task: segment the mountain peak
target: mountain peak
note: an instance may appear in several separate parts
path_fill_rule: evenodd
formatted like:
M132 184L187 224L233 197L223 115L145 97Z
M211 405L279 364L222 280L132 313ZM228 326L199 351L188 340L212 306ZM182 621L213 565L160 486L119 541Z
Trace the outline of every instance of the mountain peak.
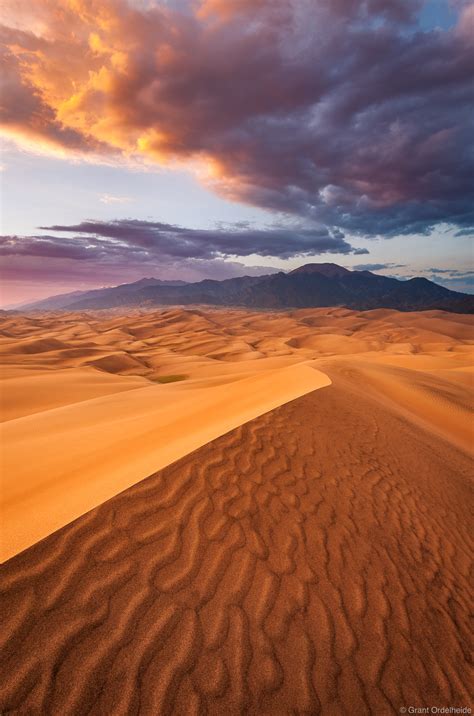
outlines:
M309 263L295 269L289 273L289 275L302 274L320 274L326 277L331 278L341 277L350 273L347 269L334 263Z

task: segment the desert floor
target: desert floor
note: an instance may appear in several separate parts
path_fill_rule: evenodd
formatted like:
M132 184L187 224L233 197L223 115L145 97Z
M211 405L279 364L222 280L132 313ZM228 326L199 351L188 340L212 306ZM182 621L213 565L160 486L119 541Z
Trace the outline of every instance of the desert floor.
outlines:
M1 445L3 510L1 588L0 712L18 714L312 714L389 715L410 707L474 707L470 691L469 570L472 559L472 416L474 323L472 317L441 312L403 313L387 310L308 309L281 313L179 308L156 311L110 312L2 316L0 327L2 422Z

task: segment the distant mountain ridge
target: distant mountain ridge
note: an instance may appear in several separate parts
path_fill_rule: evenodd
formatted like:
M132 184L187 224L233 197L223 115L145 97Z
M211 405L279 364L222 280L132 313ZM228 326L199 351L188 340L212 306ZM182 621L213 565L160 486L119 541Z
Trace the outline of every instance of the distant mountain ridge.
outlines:
M69 293L56 295L31 303L22 305L16 308L22 309L47 310L63 310L79 301L86 300L112 300L120 295L130 295L137 291L149 286L171 286L186 285L185 281L174 280L169 281L152 278L144 278L129 284L122 284L114 287L110 287L80 291L76 291Z
M255 277L246 276L218 281L209 279L194 283L178 281L163 281L151 278L115 287L56 296L23 306L21 310L92 310L118 307L203 304L219 306L238 306L267 309L304 308L332 306L343 306L357 310L365 310L379 308L392 308L404 311L438 309L463 313L474 313L474 296L452 291L422 277L402 280L374 274L368 271L352 271L332 263L309 263L288 273L283 272Z

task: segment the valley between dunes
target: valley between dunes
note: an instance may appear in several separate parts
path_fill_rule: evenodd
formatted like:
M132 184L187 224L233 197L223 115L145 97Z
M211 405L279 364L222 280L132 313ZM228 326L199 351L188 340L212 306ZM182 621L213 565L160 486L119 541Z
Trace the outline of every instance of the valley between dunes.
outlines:
M468 616L470 603L469 572L472 543L473 362L474 324L472 316L433 311L404 314L393 310L353 311L341 308L267 312L198 308L4 315L0 322L2 503L2 605L5 620L0 667L0 712L24 714L392 714L407 706L471 706Z

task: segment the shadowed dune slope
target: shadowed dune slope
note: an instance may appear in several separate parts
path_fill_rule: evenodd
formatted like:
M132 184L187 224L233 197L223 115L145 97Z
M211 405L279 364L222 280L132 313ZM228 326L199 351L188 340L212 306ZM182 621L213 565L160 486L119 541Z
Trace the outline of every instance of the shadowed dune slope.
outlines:
M61 715L68 714L279 714L378 715L398 713L401 706L469 706L469 555L472 550L469 474L473 467L466 452L423 428L335 371L332 386L313 392L239 427L120 494L7 562L1 572L3 622L0 708L4 713Z

